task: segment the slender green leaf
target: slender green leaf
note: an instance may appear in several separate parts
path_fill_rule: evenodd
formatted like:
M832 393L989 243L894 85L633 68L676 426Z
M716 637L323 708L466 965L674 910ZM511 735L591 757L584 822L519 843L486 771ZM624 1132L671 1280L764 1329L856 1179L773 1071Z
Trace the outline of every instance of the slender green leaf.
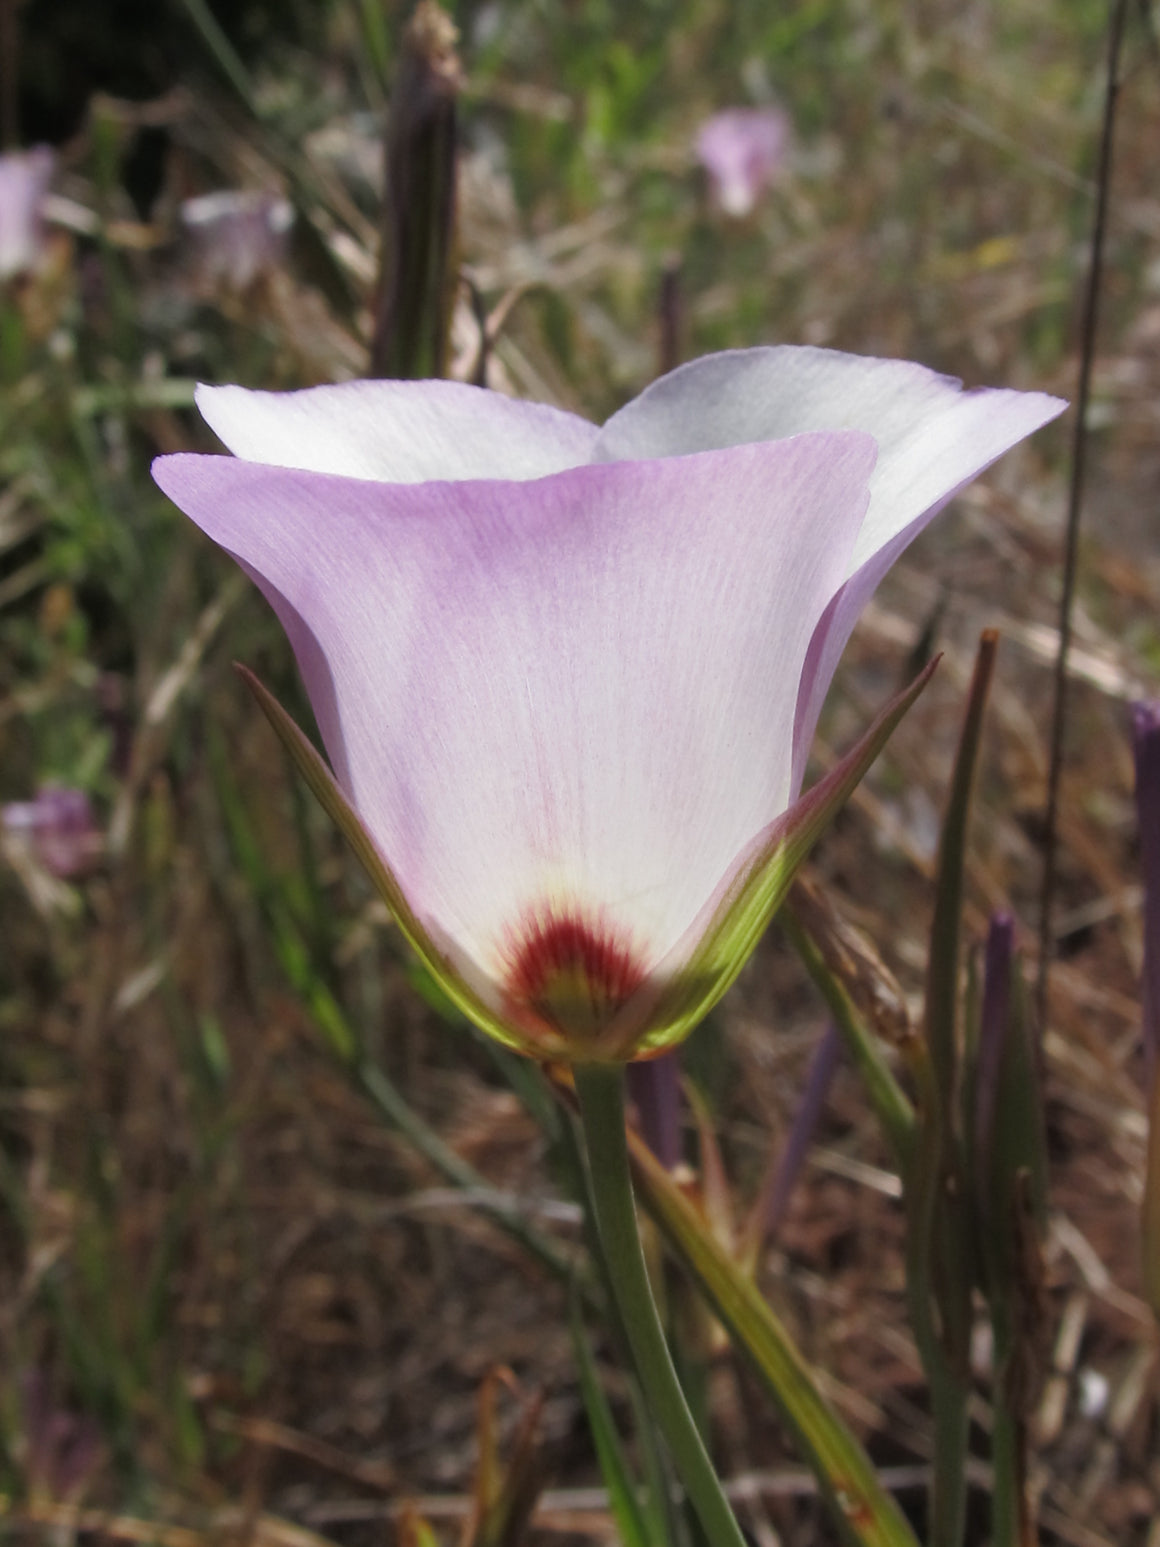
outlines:
M747 1273L710 1234L683 1192L640 1140L630 1133L630 1150L636 1184L643 1204L658 1223L673 1251L695 1278L738 1345L748 1355L816 1476L847 1541L861 1547L918 1547L916 1539L893 1498L883 1490L873 1466L855 1437L821 1396L811 1370Z
M905 1179L908 1217L907 1274L914 1334L930 1384L935 1427L935 1462L930 1514L931 1547L961 1547L965 1518L973 1243L960 1135L956 1131L960 1074L956 1038L962 909L967 832L985 710L998 644L997 632L987 629L981 636L956 757L950 795L940 836L934 910L929 947L924 1021L925 1053L920 1078L920 1123L913 1159Z
M981 636L955 762L950 795L940 835L934 911L928 957L925 1009L925 1027L940 1104L949 1119L955 1098L956 1066L955 1024L959 989L960 938L967 830L982 733L983 720L999 641L996 630L985 630Z

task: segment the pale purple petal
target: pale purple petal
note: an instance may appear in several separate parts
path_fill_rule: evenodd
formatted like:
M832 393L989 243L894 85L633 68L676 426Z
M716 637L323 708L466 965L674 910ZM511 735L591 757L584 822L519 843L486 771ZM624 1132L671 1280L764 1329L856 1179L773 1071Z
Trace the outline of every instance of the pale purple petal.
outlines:
M795 787L799 787L821 706L845 644L870 595L901 551L949 499L1014 444L1062 412L1065 402L1042 394L986 389L963 392L961 383L909 362L869 359L821 349L784 346L720 354L689 363L655 383L604 425L593 456L608 459L668 456L819 430L862 429L877 440L880 455L871 480L871 503L850 559L847 576L812 644L803 680L795 731Z
M846 571L865 509L875 447L864 434L823 434L668 461L579 467L540 481L383 485L209 457L171 456L154 465L161 488L254 574L288 626L333 766L418 915L484 992L506 979L515 931L554 910L607 927L648 971L679 941L752 840L785 809L792 791L792 731L798 682L813 628Z
M252 392L236 386L199 387L196 401L205 419L231 452L243 459L273 466L392 483L477 479L534 479L588 462L597 428L578 416L469 385L446 381L358 381L288 393Z

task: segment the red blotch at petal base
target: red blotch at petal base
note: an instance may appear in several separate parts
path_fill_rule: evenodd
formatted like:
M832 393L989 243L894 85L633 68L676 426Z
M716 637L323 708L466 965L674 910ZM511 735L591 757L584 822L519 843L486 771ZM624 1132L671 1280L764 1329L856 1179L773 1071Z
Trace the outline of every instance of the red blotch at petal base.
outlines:
M526 1031L581 1044L598 1040L619 1009L643 983L647 974L631 942L604 922L588 920L576 914L533 915L512 938L507 986L510 1011Z

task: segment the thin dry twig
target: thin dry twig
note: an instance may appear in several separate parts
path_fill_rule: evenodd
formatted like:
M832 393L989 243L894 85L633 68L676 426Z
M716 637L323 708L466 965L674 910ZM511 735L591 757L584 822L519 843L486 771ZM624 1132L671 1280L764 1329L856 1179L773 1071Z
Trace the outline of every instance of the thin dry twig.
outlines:
M1086 461L1086 427L1094 357L1111 177L1114 130L1120 84L1120 58L1128 0L1114 0L1110 24L1106 85L1097 182L1097 198L1082 321L1080 366L1073 429L1063 577L1059 617L1059 643L1054 676L1053 709L1044 840L1044 865L1040 904L1039 957L1036 998L1039 1023L1045 1026L1053 937L1052 915L1056 880L1056 835L1066 719L1067 663L1076 580L1079 529Z

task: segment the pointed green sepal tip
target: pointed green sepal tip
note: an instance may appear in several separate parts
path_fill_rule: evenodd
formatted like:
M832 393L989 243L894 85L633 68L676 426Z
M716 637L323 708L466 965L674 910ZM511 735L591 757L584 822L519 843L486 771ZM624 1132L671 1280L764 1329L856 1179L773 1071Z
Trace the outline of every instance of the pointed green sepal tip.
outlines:
M537 1052L497 1017L448 962L431 935L411 909L391 869L369 835L363 823L318 751L275 697L245 665L233 663L317 800L344 836L386 904L400 930L438 988L456 1008L482 1030L510 1048L527 1053Z

